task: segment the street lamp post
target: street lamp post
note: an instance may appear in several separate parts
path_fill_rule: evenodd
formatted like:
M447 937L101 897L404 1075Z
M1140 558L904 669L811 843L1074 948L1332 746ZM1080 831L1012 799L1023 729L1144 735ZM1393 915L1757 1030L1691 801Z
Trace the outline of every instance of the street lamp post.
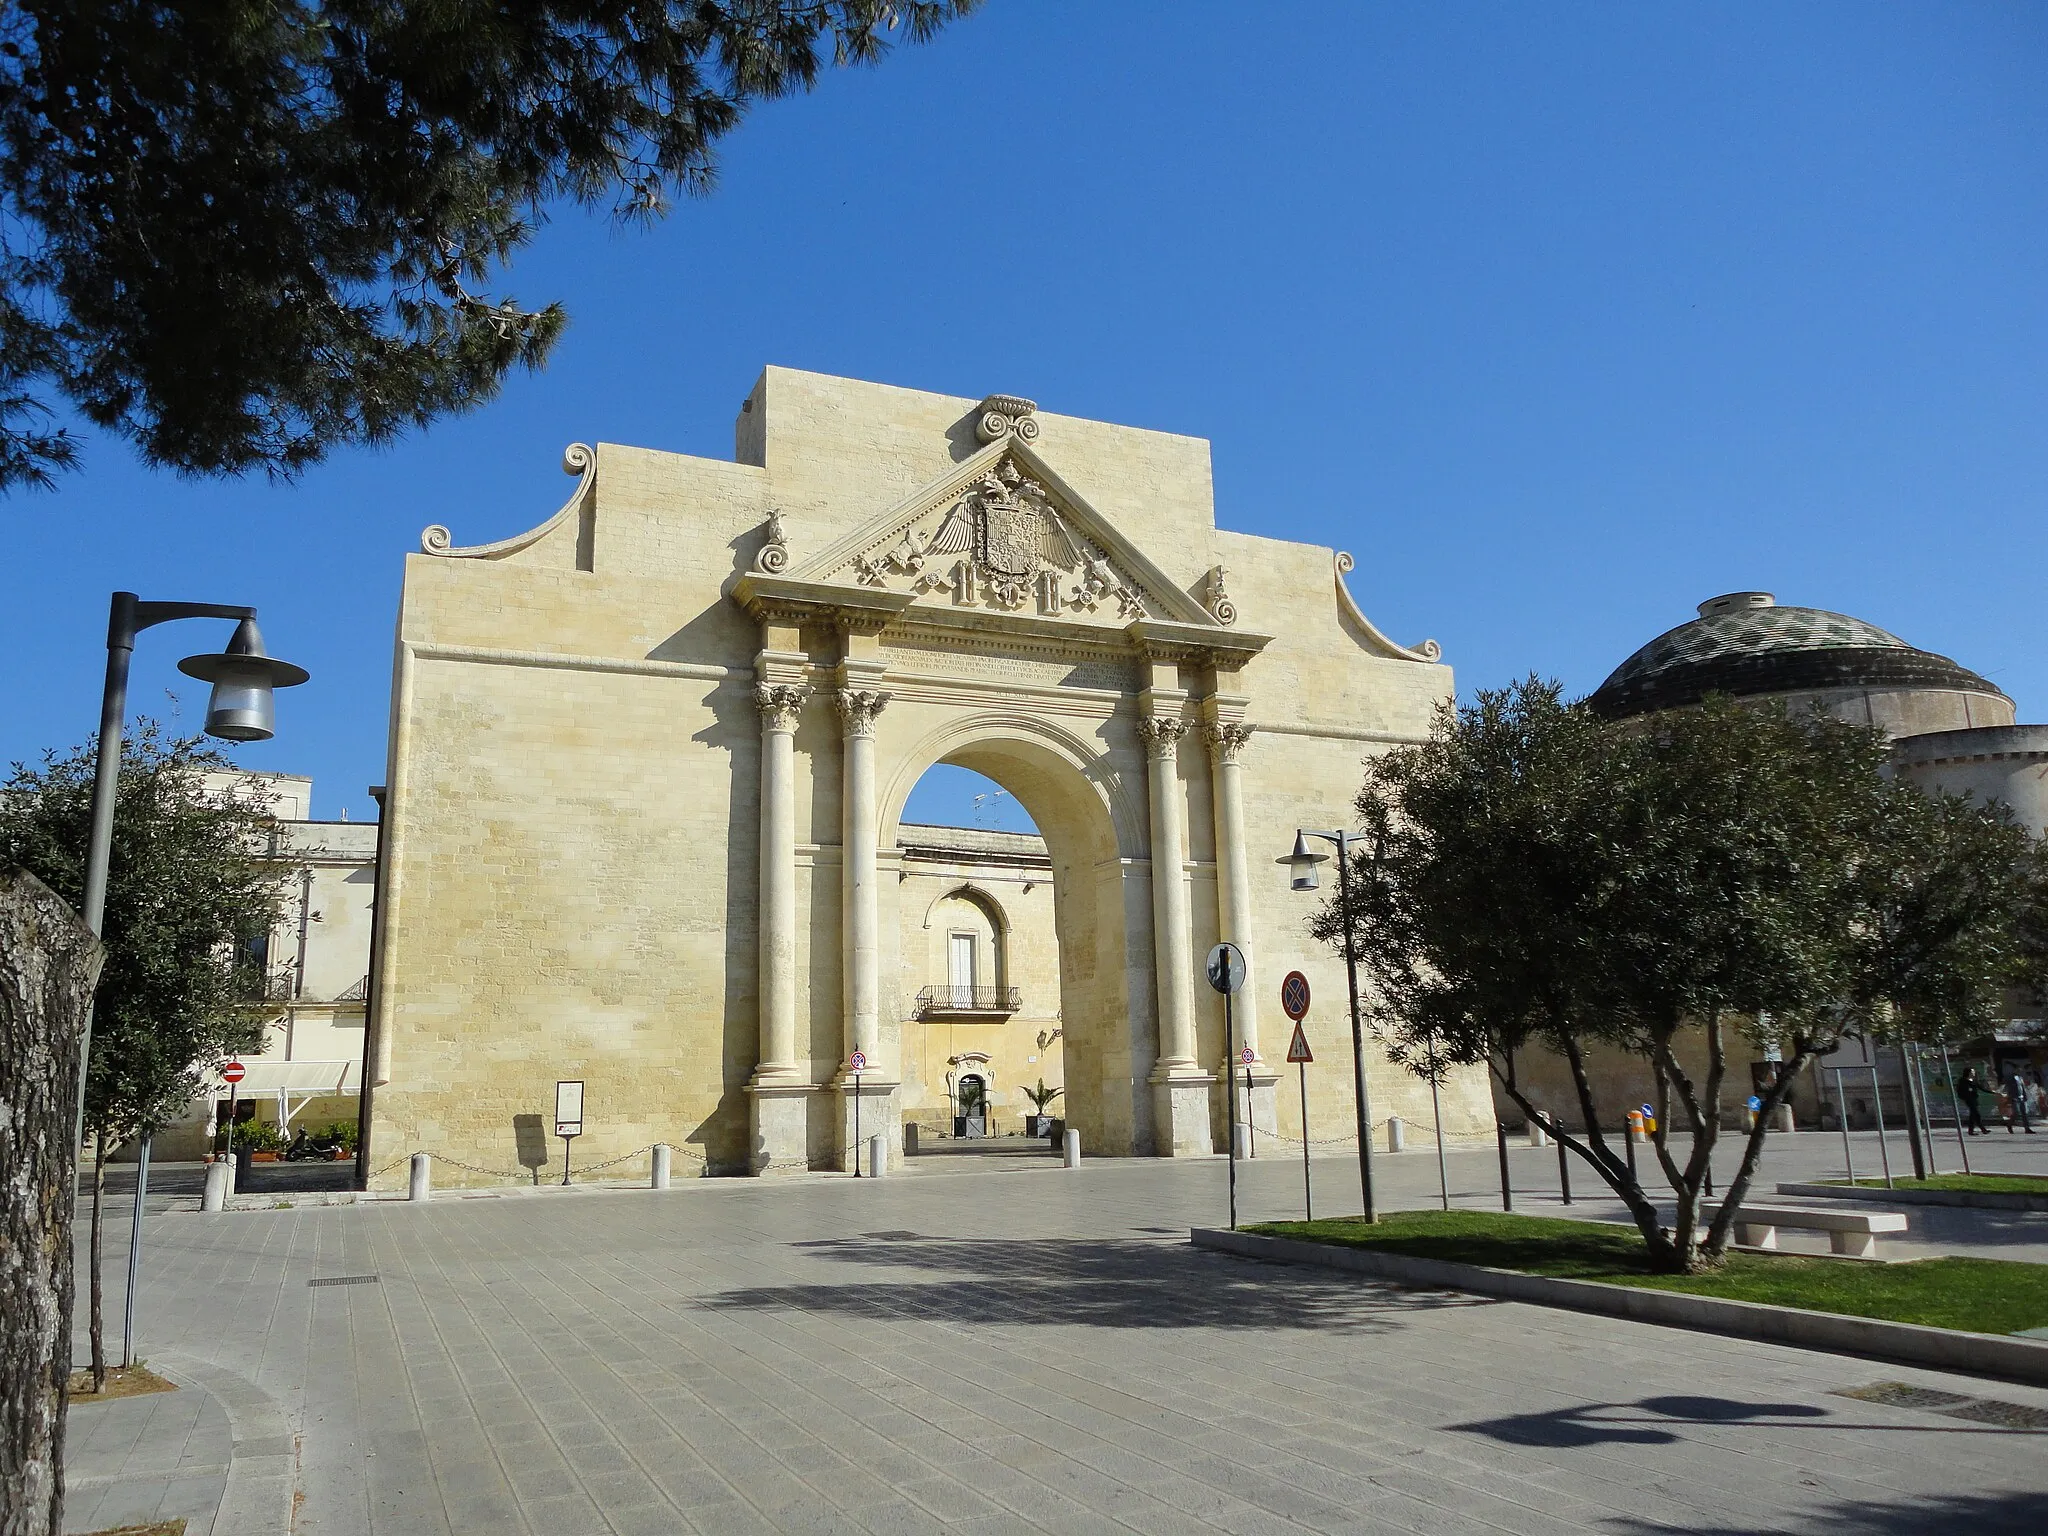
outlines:
M253 608L212 604L140 601L134 592L112 593L107 643L108 655L98 744L85 891L85 922L95 937L102 935L122 746L129 667L136 635L142 630L164 622L189 618L220 618L240 621L225 652L187 657L179 663L180 671L213 684L205 732L229 741L261 741L274 735L272 690L304 683L310 674L294 665L266 656ZM89 1065L92 1022L89 1010L81 1044L81 1063L73 1145L82 1143L86 1077Z
M1330 859L1330 855L1310 850L1305 839L1311 836L1336 844L1339 881L1339 911L1344 930L1344 951L1354 1063L1354 1089L1364 1222L1376 1223L1372 1166L1370 1101L1365 1068L1354 931L1349 886L1351 845L1363 841L1362 835L1341 830L1298 829L1293 853L1275 862L1291 867L1291 888L1296 891L1315 891L1318 887L1317 865Z
M114 592L111 599L107 645L108 653L97 753L85 893L85 919L92 934L102 937L122 747L128 674L136 634L159 623L186 618L226 618L240 621L225 652L187 657L179 663L181 672L212 684L205 732L229 741L259 741L273 736L273 689L305 683L309 675L303 668L265 656L253 608L208 604L140 601L134 592ZM143 1219L146 1207L151 1136L145 1130L139 1156L124 1301L122 1364L133 1364L133 1330ZM89 1007L80 1044L80 1066L72 1145L81 1145L93 1018Z

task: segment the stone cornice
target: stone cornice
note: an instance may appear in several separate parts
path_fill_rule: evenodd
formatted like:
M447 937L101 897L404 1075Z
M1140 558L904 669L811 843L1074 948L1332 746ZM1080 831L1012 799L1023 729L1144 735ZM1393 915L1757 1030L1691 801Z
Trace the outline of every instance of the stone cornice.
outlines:
M912 595L748 571L735 582L730 596L755 620L827 626L843 633L877 634L913 602Z

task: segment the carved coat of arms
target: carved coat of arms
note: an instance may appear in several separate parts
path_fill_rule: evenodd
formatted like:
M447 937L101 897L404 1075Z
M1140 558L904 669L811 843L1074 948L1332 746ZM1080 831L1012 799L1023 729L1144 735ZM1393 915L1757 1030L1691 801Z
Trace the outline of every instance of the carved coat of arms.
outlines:
M885 555L855 559L856 578L868 585L886 586L893 576L908 576L916 593L949 585L958 603L985 601L999 608L1017 608L1035 596L1040 611L1053 616L1065 610L1093 612L1106 600L1125 618L1144 615L1141 596L1113 570L1105 554L1071 533L1042 486L1007 460L998 468L982 475L962 493L927 540L910 531ZM943 576L931 562L948 555L965 557Z

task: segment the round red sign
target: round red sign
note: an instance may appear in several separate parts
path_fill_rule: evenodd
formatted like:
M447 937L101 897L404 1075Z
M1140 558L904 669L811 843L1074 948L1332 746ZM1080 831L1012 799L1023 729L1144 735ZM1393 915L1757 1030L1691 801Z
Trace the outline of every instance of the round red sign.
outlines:
M1289 972L1282 982L1281 995L1283 1009L1289 1018L1297 1022L1304 1018L1309 1008L1310 990L1307 979L1299 970Z
M238 1084L244 1077L246 1073L245 1067L237 1060L232 1060L222 1067L220 1075L224 1081L230 1084Z

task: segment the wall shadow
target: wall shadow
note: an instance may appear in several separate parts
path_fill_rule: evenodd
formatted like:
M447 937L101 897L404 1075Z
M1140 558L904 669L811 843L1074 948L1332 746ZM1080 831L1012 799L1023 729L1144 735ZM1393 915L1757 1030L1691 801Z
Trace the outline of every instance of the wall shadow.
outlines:
M531 1171L535 1185L539 1183L540 1171L552 1161L543 1117L536 1113L514 1115L512 1119L516 1149L516 1159L520 1165Z
M1199 1255L1184 1245L1121 1240L1040 1240L1013 1242L936 1238L905 1232L796 1243L806 1254L852 1265L924 1272L927 1277L902 1279L866 1274L840 1283L747 1287L705 1297L696 1305L713 1311L794 1312L825 1316L909 1319L967 1324L1156 1329L1303 1330L1369 1334L1399 1330L1404 1314L1503 1304L1488 1299L1375 1286L1348 1276L1325 1279L1291 1269L1281 1287L1257 1265Z

